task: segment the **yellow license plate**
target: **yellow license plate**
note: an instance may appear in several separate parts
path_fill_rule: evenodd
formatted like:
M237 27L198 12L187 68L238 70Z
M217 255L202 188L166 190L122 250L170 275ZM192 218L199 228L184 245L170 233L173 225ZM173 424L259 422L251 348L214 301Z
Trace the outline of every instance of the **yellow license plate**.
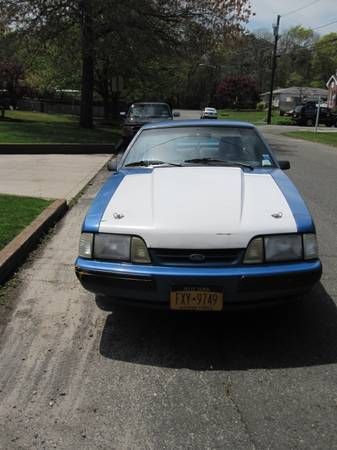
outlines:
M223 292L215 289L207 288L187 288L175 288L171 290L170 297L170 308L174 310L186 310L209 311L221 311L223 308Z

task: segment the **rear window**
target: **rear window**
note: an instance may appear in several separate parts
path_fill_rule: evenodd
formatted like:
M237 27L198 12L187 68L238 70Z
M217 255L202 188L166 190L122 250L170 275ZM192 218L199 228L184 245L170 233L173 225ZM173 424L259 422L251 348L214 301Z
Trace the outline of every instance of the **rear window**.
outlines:
M130 108L128 114L129 117L140 119L147 118L167 118L171 117L171 112L169 106L165 104L133 104Z

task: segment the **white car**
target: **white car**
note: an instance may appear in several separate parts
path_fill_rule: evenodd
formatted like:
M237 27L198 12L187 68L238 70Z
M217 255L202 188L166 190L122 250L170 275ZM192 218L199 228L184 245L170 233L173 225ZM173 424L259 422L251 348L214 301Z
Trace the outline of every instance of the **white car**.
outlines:
M136 135L120 161L110 161L110 170L114 171L93 202L85 218L80 239L79 255L75 265L77 275L84 288L96 294L98 306L108 310L115 304L158 307L183 310L204 310L221 311L227 306L252 305L292 298L308 291L320 278L322 269L318 254L315 228L311 215L296 188L283 171L289 168L289 161L278 161L253 125L241 122L196 120L150 124L144 126Z
M216 109L211 107L207 107L203 109L201 113L201 119L216 119L218 118L218 114Z

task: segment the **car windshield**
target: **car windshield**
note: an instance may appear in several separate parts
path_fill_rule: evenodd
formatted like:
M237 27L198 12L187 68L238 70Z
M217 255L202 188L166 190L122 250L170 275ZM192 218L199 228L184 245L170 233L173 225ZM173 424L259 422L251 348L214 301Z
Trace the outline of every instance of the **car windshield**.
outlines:
M275 163L268 149L254 129L238 127L204 126L183 126L179 127L148 129L143 130L134 143L125 158L123 166L130 166L158 164L168 163L173 165L182 164L233 165L241 165L249 167L275 167Z
M135 119L135 118L139 119L146 118L167 118L171 117L171 113L168 105L164 104L135 104L130 107L128 114L129 117Z

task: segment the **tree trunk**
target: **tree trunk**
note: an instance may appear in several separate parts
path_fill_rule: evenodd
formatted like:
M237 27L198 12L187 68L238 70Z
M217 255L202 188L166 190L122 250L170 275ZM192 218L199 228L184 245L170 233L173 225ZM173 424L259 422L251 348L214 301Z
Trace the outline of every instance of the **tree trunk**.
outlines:
M103 73L103 78L102 82L103 92L103 98L104 114L104 118L106 121L109 117L110 113L110 101L109 90L108 69L108 64L106 63L104 64Z
M94 39L92 13L92 0L82 0L82 22L81 26L82 42L82 69L81 92L80 119L80 126L84 128L93 128L93 101L94 79Z

